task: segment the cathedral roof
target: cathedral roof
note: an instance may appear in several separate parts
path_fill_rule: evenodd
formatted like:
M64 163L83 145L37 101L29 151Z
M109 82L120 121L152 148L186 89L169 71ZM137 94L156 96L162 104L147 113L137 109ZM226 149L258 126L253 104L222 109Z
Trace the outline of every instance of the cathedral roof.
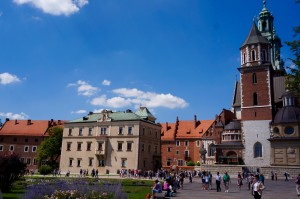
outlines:
M292 106L286 106L279 110L276 115L274 121L275 124L284 123L295 123L300 122L300 108Z
M248 35L248 36L242 45L243 48L246 45L248 45L260 43L265 43L269 44L268 40L264 37L262 36L255 23L253 21L251 29Z
M225 126L224 130L241 130L241 123L238 121L233 121L231 122Z

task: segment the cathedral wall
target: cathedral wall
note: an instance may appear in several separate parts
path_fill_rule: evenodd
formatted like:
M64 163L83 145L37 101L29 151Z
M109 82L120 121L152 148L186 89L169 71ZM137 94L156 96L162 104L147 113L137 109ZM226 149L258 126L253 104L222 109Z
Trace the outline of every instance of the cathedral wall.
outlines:
M267 139L271 138L270 137L270 130L269 123L270 125L270 120L262 120L258 121L242 121L242 130L245 149L244 152L244 161L246 165L265 166L269 166L270 164L270 143ZM262 145L262 157L254 157L254 144L259 141Z

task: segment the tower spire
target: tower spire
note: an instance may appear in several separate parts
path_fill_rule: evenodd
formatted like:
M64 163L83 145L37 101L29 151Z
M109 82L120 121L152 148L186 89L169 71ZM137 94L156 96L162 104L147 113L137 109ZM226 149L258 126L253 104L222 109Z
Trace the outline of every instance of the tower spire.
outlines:
M263 0L263 3L265 9L266 7L266 0Z

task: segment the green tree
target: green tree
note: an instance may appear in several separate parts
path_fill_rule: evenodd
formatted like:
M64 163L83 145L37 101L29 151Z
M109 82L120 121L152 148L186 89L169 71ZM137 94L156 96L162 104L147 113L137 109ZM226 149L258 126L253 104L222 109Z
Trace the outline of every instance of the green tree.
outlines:
M300 26L298 26L294 28L295 35L294 33L294 40L290 42L286 42L286 43L290 48L294 56L294 58L290 58L290 59L292 62L293 63L292 66L287 67L288 71L287 76L287 89L291 91L295 94L298 99L300 99L300 38L299 40L300 32ZM300 0L297 0L296 3L300 3Z
M53 127L48 130L49 136L47 139L42 142L38 150L38 160L40 164L42 160L43 161L46 161L48 165L49 165L52 167L57 167L57 161L60 156L61 152L62 139L63 133L63 128L59 127Z
M11 155L4 155L0 156L0 189L2 192L6 192L10 191L12 184L21 177L24 173L25 167L26 169L26 164L20 161L20 159L18 155L14 154L9 154Z

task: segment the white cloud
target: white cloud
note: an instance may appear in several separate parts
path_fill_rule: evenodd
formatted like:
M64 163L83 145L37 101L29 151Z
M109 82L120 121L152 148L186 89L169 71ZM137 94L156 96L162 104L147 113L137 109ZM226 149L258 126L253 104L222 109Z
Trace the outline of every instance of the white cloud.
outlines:
M66 86L69 87L78 87L77 89L78 95L88 96L92 96L93 95L98 91L101 90L97 87L95 87L91 85L84 81L80 80L78 80L77 83L70 83Z
M13 0L16 4L20 5L27 4L31 5L38 9L42 10L45 13L58 16L63 15L68 16L77 12L84 6L88 4L88 0Z
M152 92L146 92L133 88L135 89L119 88L121 89L117 89L113 90L113 93L117 94L118 96L110 98L109 98L105 95L92 99L90 103L93 105L98 106L105 106L114 108L118 108L132 106L132 105L136 107L139 106L143 105L148 107L151 108L163 107L171 109L180 108L184 108L189 105L188 104L184 99L174 96L171 94L160 94Z
M0 116L3 117L8 118L13 120L18 119L28 119L29 117L28 115L22 112L18 114L14 114L10 112L6 113L0 112Z
M86 110L80 110L76 111L72 111L71 114L83 114L87 112Z
M1 73L0 76L0 84L9 84L17 82L20 82L20 79L15 75L7 73Z
M109 86L111 83L109 80L103 80L102 85Z

